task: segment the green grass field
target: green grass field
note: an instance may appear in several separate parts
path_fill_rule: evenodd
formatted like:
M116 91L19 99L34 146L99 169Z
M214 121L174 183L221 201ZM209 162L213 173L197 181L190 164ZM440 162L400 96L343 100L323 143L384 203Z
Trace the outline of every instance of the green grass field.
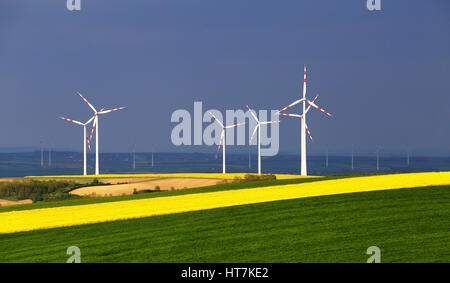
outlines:
M361 262L365 262L369 256L365 253L369 246L381 247L381 262L450 262L450 186L429 188L420 188L347 194L298 199L232 207L122 221L0 235L0 262L63 262L67 261L66 249L70 246L78 246L81 250L81 262Z

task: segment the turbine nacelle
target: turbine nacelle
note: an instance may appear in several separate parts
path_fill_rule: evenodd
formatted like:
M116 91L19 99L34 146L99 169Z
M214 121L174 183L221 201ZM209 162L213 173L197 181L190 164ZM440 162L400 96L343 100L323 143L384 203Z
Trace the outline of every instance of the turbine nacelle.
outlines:
M242 125L246 124L246 122L234 124L227 126L224 125L212 112L208 111L208 112L215 120L221 126L222 130L220 140L218 147L218 149L219 151L222 144L223 139L225 135L225 130L227 129L236 127Z

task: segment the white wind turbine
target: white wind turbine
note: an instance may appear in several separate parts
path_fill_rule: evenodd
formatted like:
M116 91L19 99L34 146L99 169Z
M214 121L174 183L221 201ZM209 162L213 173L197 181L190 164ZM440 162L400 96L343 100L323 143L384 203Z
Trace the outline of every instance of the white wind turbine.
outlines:
M87 167L86 148L86 143L90 141L87 140L86 131L86 126L90 123L91 123L94 118L94 116L84 123L71 119L63 117L58 117L61 119L77 124L83 126L84 136L83 140L84 152L84 158L83 165L84 163L83 170L83 175L87 175Z
M223 141L223 174L227 173L226 172L226 161L225 157L226 151L226 134L225 136L226 129L227 129L239 126L240 125L246 124L246 122L234 124L233 125L225 126L224 125L219 119L209 111L208 111L211 116L217 121L222 128L221 136L220 141L218 146L218 150L220 150L220 148Z
M323 109L314 103L318 96L318 95L311 101L306 98L306 64L304 67L304 77L303 92L303 96L301 99L297 100L278 112L281 116L282 115L301 118L301 176L307 176L306 151L306 135L305 130L307 131L309 136L311 140L313 140L308 127L306 123L306 115L312 106L313 107L319 110L332 118L334 116ZM302 114L294 114L280 113L289 108L303 101L302 110L303 110ZM309 104L308 108L306 108L306 104Z
M104 108L103 108L99 111L96 110L79 91L77 93L89 106L93 111L94 113L94 121L91 133L89 140L91 140L93 135L94 129L96 130L96 153L95 174L97 175L101 174L99 172L99 145L98 126L98 115L103 114L104 114L123 109L126 107L121 107L108 110L104 110ZM90 147L90 143L88 142L89 147Z
M278 123L280 122L279 120L260 122L253 110L247 105L246 105L254 119L255 119L257 123L250 139L250 144L252 140L256 133L257 130L258 132L258 174L261 174L261 153L260 149L261 143L261 125L265 125L274 123Z

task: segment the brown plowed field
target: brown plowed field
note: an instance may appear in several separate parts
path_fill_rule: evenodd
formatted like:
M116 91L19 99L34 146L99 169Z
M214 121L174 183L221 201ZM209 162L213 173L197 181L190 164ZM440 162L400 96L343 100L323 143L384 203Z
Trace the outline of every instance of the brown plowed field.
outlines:
M11 182L15 181L22 180L22 178L0 178L0 182Z
M32 201L31 199L27 199L18 201L12 201L8 200L0 199L0 206L6 206L15 205L24 204L28 204L32 203Z
M222 180L218 179L207 179L185 178L168 178L166 179L161 179L145 181L141 181L132 183L124 184L111 185L101 186L94 186L81 188L71 191L71 194L74 194L82 196L94 195L97 196L111 196L125 195L132 194L135 188L137 191L146 190L155 190L156 186L160 186L160 190L166 190L191 188L215 185ZM102 181L107 182L106 179ZM124 182L123 180L119 182Z

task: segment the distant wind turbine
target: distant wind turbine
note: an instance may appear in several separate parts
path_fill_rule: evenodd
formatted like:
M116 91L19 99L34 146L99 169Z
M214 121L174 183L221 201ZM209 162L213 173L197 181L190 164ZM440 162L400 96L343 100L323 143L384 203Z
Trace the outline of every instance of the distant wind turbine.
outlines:
M377 145L376 148L376 152L377 162L376 167L377 169L375 170L379 171L379 154L380 146Z
M40 143L41 149L41 167L44 167L44 147L42 139Z
M92 129L89 140L92 140L93 133L95 128L96 134L95 140L96 144L96 155L95 170L95 174L98 175L100 174L99 161L99 144L98 125L99 121L98 116L102 114L105 114L119 110L123 109L126 107L121 107L108 110L104 110L104 108L99 111L97 111L91 103L89 103L87 99L79 92L76 93L88 104L88 106L93 110L94 114L94 120ZM89 145L90 148L90 142L88 145Z
M223 141L223 147L222 151L223 155L223 174L227 173L226 172L226 129L227 129L239 126L240 125L246 124L246 122L234 124L233 125L225 126L224 125L216 116L209 111L208 110L209 113L221 127L223 129L222 130L218 149L219 151Z
M278 123L281 122L277 120L271 121L259 121L259 120L253 110L247 105L246 106L249 110L253 118L256 120L257 124L254 130L250 139L250 144L252 140L256 133L257 130L258 132L258 174L261 174L261 129L261 125L265 125L274 123Z

